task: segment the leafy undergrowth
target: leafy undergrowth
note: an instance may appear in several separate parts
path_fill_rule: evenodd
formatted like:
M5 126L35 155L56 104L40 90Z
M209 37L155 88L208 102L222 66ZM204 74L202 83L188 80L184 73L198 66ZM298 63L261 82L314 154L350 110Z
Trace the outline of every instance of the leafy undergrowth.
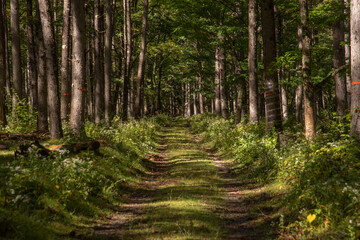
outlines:
M277 200L285 207L282 211L279 221L280 233L280 239L358 239L360 235L360 144L349 136L349 118L339 119L329 119L320 123L318 129L318 137L311 143L307 142L301 132L301 127L294 124L285 124L283 133L279 136L274 132L267 132L264 123L254 124L236 125L230 120L228 121L208 114L191 117L191 131L198 133L202 133L203 141L211 147L220 151L230 154L233 160L232 165L233 170L243 177L244 173L248 178L255 179L261 183L265 183L282 197Z
M87 150L79 153L73 153L66 150L53 151L50 157L39 157L36 151L30 152L28 156L14 158L12 149L0 152L0 237L10 239L45 239L70 238L73 230L80 227L95 218L104 218L116 204L125 200L132 190L129 184L140 182L142 176L146 175L148 171L145 156L156 149L157 132L162 124L166 124L167 116L161 116L136 122L132 121L124 123L115 120L109 127L87 123L86 130L88 138L95 139L101 143L100 151L96 152ZM40 143L46 146L67 144L85 139L76 139L68 135L63 140L54 142L45 140ZM13 142L6 145L15 146Z

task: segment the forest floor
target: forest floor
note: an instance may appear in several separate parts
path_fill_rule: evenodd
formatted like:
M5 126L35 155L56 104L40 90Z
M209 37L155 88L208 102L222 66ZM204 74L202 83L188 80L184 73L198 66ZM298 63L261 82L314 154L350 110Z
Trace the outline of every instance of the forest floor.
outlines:
M85 239L250 239L275 239L278 233L276 215L278 208L273 206L272 196L269 192L267 187L233 173L226 158L214 152L200 141L200 137L191 133L187 122L181 121L174 121L170 127L164 127L161 132L159 149L158 153L148 156L152 171L140 185L133 186L134 190L130 197L123 203L105 220L100 220L86 226L91 233Z

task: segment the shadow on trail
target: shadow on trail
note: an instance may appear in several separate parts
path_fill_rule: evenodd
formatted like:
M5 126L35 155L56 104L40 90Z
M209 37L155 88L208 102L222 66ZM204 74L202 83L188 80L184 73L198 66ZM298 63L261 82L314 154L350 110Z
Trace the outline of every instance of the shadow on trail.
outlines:
M187 127L179 123L172 127L164 128L159 155L150 157L144 164L149 170L141 184L132 185L132 194L126 204L122 204L116 212L105 222L92 226L93 234L85 239L271 239L273 235L269 227L273 219L269 214L275 211L264 204L271 198L258 191L259 187L245 181L239 181L229 172L225 162L211 154L200 144L195 142Z

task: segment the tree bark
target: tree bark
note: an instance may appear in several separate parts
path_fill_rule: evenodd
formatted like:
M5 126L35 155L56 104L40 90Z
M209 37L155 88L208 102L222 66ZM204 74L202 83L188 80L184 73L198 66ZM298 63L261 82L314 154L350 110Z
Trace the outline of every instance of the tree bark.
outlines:
M105 55L104 78L104 96L105 106L104 110L105 118L106 122L109 123L111 119L110 120L111 104L111 90L112 68L112 59L111 52L112 48L113 30L113 7L112 0L106 0L106 22L105 45Z
M334 24L332 28L333 30L333 65L335 69L337 69L345 64L345 48L341 45L344 41L344 20L342 19L344 14L344 9L342 8L339 13L338 19ZM346 81L346 77L344 74L345 69L341 71L334 76L335 82L335 91L336 111L338 116L344 116L347 108L347 100ZM344 4L344 0L338 0L343 7Z
M4 31L5 48L5 52L6 76L6 102L10 104L12 100L12 88L10 78L10 67L9 60L8 41L8 31L7 18L6 5L6 1L2 1L2 9L3 21L2 23Z
M225 119L227 119L229 114L227 101L226 88L226 68L225 66L226 62L225 55L225 51L223 47L219 47L218 52L219 75L220 89L221 112L222 117Z
M221 115L221 107L220 88L221 84L220 79L220 73L219 54L219 48L217 47L215 51L215 93L214 106L215 114L220 115Z
M70 0L64 0L63 7L63 19L62 36L61 59L61 119L63 120L68 119L69 111L69 105L71 97L70 90L71 80L69 77L69 54L70 32L70 17L71 5Z
M131 67L132 45L132 40L131 21L131 17L130 0L123 0L124 2L124 30L125 28L124 37L125 35L124 43L126 51L126 55L124 71L124 78L123 99L123 113L122 119L127 122L128 116L128 105L129 87L131 71Z
M11 26L12 58L12 64L13 86L14 91L13 94L13 111L17 107L18 103L23 97L23 84L21 66L21 49L20 44L21 38L19 22L19 0L10 0L11 16Z
M0 126L4 127L7 124L5 110L6 110L5 105L5 92L4 92L6 84L6 58L5 51L6 53L5 46L5 33L4 24L3 24L5 16L3 10L3 5L1 0L0 5Z
M38 91L37 124L37 132L48 132L48 127L47 94L47 89L46 66L46 55L44 43L42 30L40 16L39 8L37 3L36 15L38 20L37 23L37 34L38 54L37 58L38 76L37 83L38 81L38 86L37 91Z
M87 41L86 42L86 50L87 54L85 55L86 61L86 79L85 84L87 89L86 91L86 95L85 99L86 103L86 113L87 119L91 120L89 121L94 121L94 96L93 98L94 93L93 89L94 75L94 36L92 32L87 31L87 35L86 35L85 39L91 39ZM88 23L89 27L94 25L94 21L93 14L90 12L89 7L86 2L85 0L86 9L85 7L85 27Z
M30 101L30 109L33 110L37 107L38 103L37 102L38 95L37 94L37 78L36 59L35 50L34 37L33 32L34 34L34 29L33 8L33 4L32 0L27 0L27 39L28 53L29 67L28 71L29 71Z
M162 91L162 61L160 61L160 65L159 67L158 78L157 95L157 109L158 113L161 113L162 111L162 93L161 95ZM189 90L190 92L190 89Z
M75 1L71 1L72 25L73 34L72 35L72 78L73 76L72 91L71 105L70 116L70 127L72 132L77 135L81 135L85 134L84 123L85 97L85 78L86 74L85 57L85 51L86 45L85 41L86 37L86 26L84 8L84 0L77 0Z
M346 42L345 47L345 61L346 65L350 65L350 50L351 52L350 43L350 19L346 19L344 22L344 30L345 28L344 41ZM351 105L351 75L350 71L346 71L346 80L347 100L347 108L350 109ZM348 8L350 0L344 0L345 10L345 16L346 16L350 15L349 8Z
M235 102L236 102L235 108L234 110L236 114L235 121L236 124L240 123L242 120L245 114L246 109L245 108L247 101L246 87L246 83L245 79L241 76L241 71L242 71L241 67L239 63L235 63L235 73L237 77L238 81L237 85L236 86L236 92L237 92L236 96L237 98ZM240 57L235 60L238 62L243 60L243 54L242 53ZM239 55L241 54L236 54Z
M194 115L198 115L199 113L198 106L197 102L198 103L196 91L195 92L196 88L196 84L192 86L193 90L193 113Z
M60 113L60 104L59 91L57 69L56 45L55 42L54 29L52 25L50 10L50 5L48 0L39 0L40 17L41 19L45 50L46 52L47 79L48 101L48 106L50 125L50 137L53 139L58 139L62 137L62 131Z
M265 93L266 115L266 123L268 131L274 127L278 132L281 128L281 106L279 94L279 86L278 82L277 73L273 66L276 60L276 46L275 29L274 8L274 4L273 0L263 0L262 3L262 25L263 39L264 61L264 75Z
M360 140L360 0L352 0L350 4L350 25L351 27L350 32L351 38L350 42L351 48L351 81L352 79L351 88L351 113L352 117L351 126L351 134L355 137Z
M95 114L95 123L99 123L103 119L104 101L104 79L103 66L102 68L103 62L103 47L102 43L103 31L103 24L102 5L100 0L94 0L94 30L95 34L94 41L94 69L95 73L94 84L94 92Z
M305 131L306 140L311 141L315 137L316 133L315 127L314 106L314 90L311 78L311 32L308 25L308 0L299 0L300 8L300 15L302 30L302 70L304 102Z
M203 92L202 80L202 76L201 73L198 77L198 81L199 91L198 95L199 103L199 110L200 114L203 114L204 112L204 100L202 90Z
M185 86L185 117L190 117L191 115L191 92L190 83L186 83Z
M288 104L287 89L286 91L285 87L281 86L280 88L281 94L281 102L282 118L284 120L288 120ZM279 70L282 71L284 70ZM280 74L282 74L281 72Z
M146 50L146 45L147 47L146 39L147 33L148 11L148 0L144 0L143 16L142 21L142 30L141 47L140 52L139 63L137 79L137 91L135 105L135 116L138 120L141 116L143 111L144 91L144 80L145 72Z
M249 24L248 29L249 33L248 54L248 63L249 85L249 106L250 122L258 122L259 118L258 107L258 82L256 74L257 60L257 55L256 51L257 47L256 16L256 10L257 0L249 0L248 6L249 10L248 16L249 20Z

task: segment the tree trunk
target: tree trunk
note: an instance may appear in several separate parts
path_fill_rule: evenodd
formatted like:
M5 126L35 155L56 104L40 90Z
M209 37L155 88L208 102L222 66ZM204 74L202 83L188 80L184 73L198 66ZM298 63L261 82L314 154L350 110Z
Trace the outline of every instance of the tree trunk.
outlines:
M274 71L272 64L274 64L276 60L276 46L275 29L274 8L274 4L273 0L263 0L262 3L262 25L263 39L264 61L264 67L265 77L264 81L265 87L265 93L266 115L266 121L267 129L269 130L274 127L279 131L281 128L281 111L278 80L276 71Z
M19 0L10 0L11 16L11 32L12 54L12 65L13 83L13 87L14 91L13 96L13 111L17 107L18 103L23 97L23 86L21 66L21 45L20 47L21 36L19 22Z
M125 40L124 38L124 43L126 51L126 55L124 73L124 78L123 99L123 113L122 119L127 122L128 116L128 103L129 87L131 72L131 67L132 45L132 38L131 21L131 17L130 0L123 0L124 2L124 26L125 30L124 34Z
M94 0L94 31L95 35L94 40L94 70L95 74L94 83L94 92L95 114L95 123L99 123L103 119L104 101L104 74L102 70L103 60L103 47L101 39L103 35L103 24L102 5L100 0Z
M111 105L110 100L111 102L111 90L112 68L112 59L111 52L112 48L113 30L113 9L112 0L106 0L106 23L105 44L105 54L104 79L104 89L105 113L104 111L106 123L109 123L111 118L110 117Z
M60 105L59 92L57 68L56 46L55 41L54 30L51 18L49 0L39 0L40 17L41 19L46 55L47 77L48 101L48 105L50 125L50 137L53 139L58 139L62 137L62 133L60 113Z
M86 26L84 8L84 0L78 0L76 1L71 1L72 25L72 43L73 41L72 50L72 79L73 77L72 90L71 106L70 115L70 126L71 130L74 134L79 135L85 134L84 125L85 96L85 81L86 71L85 67L86 30Z
M226 68L225 66L226 62L225 55L225 51L223 47L219 47L218 52L219 75L220 84L220 92L221 110L221 114L224 119L227 119L229 114L228 109L227 101L226 88Z
M304 86L300 85L296 88L295 95L295 105L296 115L296 119L298 123L301 123L303 118L302 117L303 96L303 87Z
M287 90L286 91L285 87L281 87L280 86L281 96L282 118L284 120L288 120L288 105Z
M36 13L38 21L37 22L37 34L38 54L37 58L38 76L37 83L38 81L38 89L37 87L38 95L38 103L37 112L38 110L37 119L37 132L48 132L48 127L47 94L47 89L46 66L46 55L44 43L42 30L40 16L39 8L37 3L37 9Z
M202 78L201 73L198 78L199 94L198 92L199 104L199 108L200 114L203 114L204 112L204 102L202 90L203 86L202 85Z
M191 92L190 83L186 83L185 86L185 117L190 117L191 115Z
M342 8L339 14L338 20L334 23L333 27L333 53L334 51L333 60L333 65L336 70L345 64L345 48L341 45L344 41L344 20L342 20L344 13L344 9ZM346 80L346 76L343 74L345 70L341 71L334 76L335 82L335 91L336 111L338 116L344 116L347 108L347 103ZM342 6L344 5L344 0L338 0Z
M33 110L37 107L37 97L38 99L37 90L37 79L36 58L35 52L34 35L33 37L34 30L33 25L34 27L33 10L33 5L32 0L27 0L27 41L28 51L29 67L28 72L29 70L30 102L30 109Z
M235 110L236 115L235 122L237 124L241 122L245 114L246 99L246 83L245 79L241 76L241 67L238 62L235 65L235 73L237 77L238 81L236 88L236 93L237 91L236 98L237 96ZM242 60L243 57L240 58L235 60L238 61L242 61L243 59Z
M141 47L140 52L139 63L137 79L137 90L135 106L135 116L138 120L141 117L144 103L143 104L144 98L144 81L145 71L146 51L146 47L147 43L146 42L147 30L148 8L148 0L144 0L143 16L142 21L142 30Z
M69 110L69 105L71 97L70 92L71 79L69 79L69 52L70 30L70 17L71 5L70 0L64 0L63 9L63 21L62 36L61 59L61 119L64 120L68 118Z
M6 5L6 1L2 1L2 9L3 21L2 23L4 31L5 48L5 52L6 76L6 101L9 105L11 103L12 99L12 88L10 78L10 67L9 60L8 41L8 33L7 16Z
M351 126L351 134L355 137L360 140L360 0L352 0L350 6L350 24L351 28L350 31L351 39L350 43L351 47L351 81L352 79L351 88L351 113L352 117Z
M198 115L199 114L198 107L197 103L198 103L196 91L195 92L196 88L196 84L194 85L193 86L193 91L194 89L193 94L193 113L194 115Z
M157 93L158 96L157 97L158 102L157 105L157 109L158 113L161 113L162 111L162 95L161 97L162 89L161 90L162 82L162 63L160 63L158 76L158 80Z
M315 127L314 106L314 91L312 82L311 77L311 32L308 25L308 0L299 0L300 8L300 15L302 30L302 73L303 83L304 105L305 129L305 135L307 140L310 141L315 137L316 132Z
M258 122L259 118L258 107L258 83L256 74L257 60L257 55L256 51L257 47L256 16L256 10L257 0L249 0L248 6L249 10L249 24L248 29L249 33L248 54L248 63L249 85L249 106L250 122Z
M4 24L2 24L4 21L5 16L3 10L3 5L1 1L0 4L0 126L4 127L6 124L6 118L5 109L6 111L5 104L5 92L4 92L6 84L6 58L5 51L6 53L5 46L5 33Z
M93 90L94 88L93 84L94 82L94 36L92 32L87 31L87 35L86 35L85 39L91 39L87 41L86 42L86 50L87 54L85 55L86 61L86 81L85 85L87 89L85 98L86 100L86 111L87 117L90 121L94 121L94 96L93 98L94 92ZM85 27L88 23L89 27L94 25L94 21L93 14L90 13L89 7L87 4L85 10ZM85 3L86 4L86 0Z
M220 73L219 54L219 48L217 47L215 51L215 95L214 106L215 114L220 115L221 115L221 106L220 89L221 84L220 79Z

